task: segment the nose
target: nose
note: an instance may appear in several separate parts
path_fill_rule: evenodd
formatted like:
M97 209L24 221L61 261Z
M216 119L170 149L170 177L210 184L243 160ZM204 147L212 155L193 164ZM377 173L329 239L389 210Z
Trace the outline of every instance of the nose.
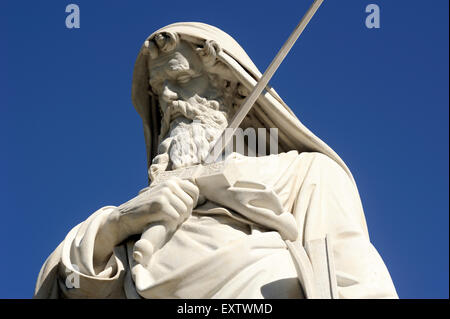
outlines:
M170 85L170 83L166 80L165 82L164 80L163 86L162 97L165 102L168 102L173 101L178 99L178 95L175 91Z

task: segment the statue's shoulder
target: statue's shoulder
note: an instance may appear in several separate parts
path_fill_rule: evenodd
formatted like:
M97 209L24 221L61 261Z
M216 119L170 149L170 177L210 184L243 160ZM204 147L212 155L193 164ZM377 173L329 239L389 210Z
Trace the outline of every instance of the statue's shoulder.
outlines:
M302 153L298 153L298 157L302 159L315 161L325 165L330 165L334 166L335 165L339 166L335 161L328 156L322 153L318 152L300 152Z
M268 155L267 157L279 161L283 162L297 160L305 162L309 162L310 161L322 165L330 166L336 168L340 167L335 161L328 156L319 152L300 152L296 150L291 150L291 151Z
M340 165L334 160L330 157L322 153L318 152L302 152L298 154L298 158L300 162L300 165L309 167L310 170L315 171L320 171L321 173L333 178L338 179L342 181L351 182L351 178L341 165Z

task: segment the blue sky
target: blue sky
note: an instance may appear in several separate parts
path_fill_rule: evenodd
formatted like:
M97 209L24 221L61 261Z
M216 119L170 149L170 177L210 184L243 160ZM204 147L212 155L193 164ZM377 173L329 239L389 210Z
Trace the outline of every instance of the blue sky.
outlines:
M232 35L246 50L261 71L265 69L304 13L312 1L234 1L166 1L127 1L73 0L81 9L81 29L65 28L65 8L69 1L9 1L0 3L0 66L0 184L2 261L0 265L0 298L28 298L32 296L37 275L44 260L63 239L69 230L102 206L119 204L136 195L146 184L146 158L141 120L132 107L130 93L133 64L140 46L146 36L162 26L179 21L198 21L215 25ZM401 298L449 298L449 266L449 178L449 82L448 1L373 0L326 0L273 78L271 84L306 126L330 145L345 161L354 175L361 195L372 241L385 261ZM375 2L381 9L381 29L365 28L365 6Z

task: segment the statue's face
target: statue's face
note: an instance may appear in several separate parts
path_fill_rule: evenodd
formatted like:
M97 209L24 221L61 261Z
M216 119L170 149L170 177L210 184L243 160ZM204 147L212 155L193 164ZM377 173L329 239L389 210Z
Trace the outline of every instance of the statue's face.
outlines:
M210 149L228 123L228 113L231 109L230 94L225 94L226 88L232 88L231 82L220 79L217 75L206 72L202 60L188 43L181 41L174 50L167 52L162 52L155 58L151 60L149 72L150 76L149 82L154 93L158 96L159 104L163 114L161 123L159 155L154 158L151 168L152 172L169 169L175 169L197 164L203 162L208 155Z
M214 99L221 94L212 84L203 67L203 63L191 46L186 43L181 41L177 48L170 52L166 53L162 52L156 59L152 60L149 72L150 76L149 82L153 91L158 97L160 106L163 113L170 112L170 118L169 122L171 122L176 118L183 115L183 102L194 103L200 98L204 98L208 100Z

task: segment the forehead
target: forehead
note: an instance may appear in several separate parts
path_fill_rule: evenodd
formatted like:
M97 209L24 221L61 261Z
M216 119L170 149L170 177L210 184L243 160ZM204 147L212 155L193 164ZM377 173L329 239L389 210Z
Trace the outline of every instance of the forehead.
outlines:
M203 64L195 51L189 44L181 40L175 49L169 52L160 52L157 58L150 60L149 67L150 78L176 76L176 74L186 72L192 73L193 72L197 73L201 71Z

